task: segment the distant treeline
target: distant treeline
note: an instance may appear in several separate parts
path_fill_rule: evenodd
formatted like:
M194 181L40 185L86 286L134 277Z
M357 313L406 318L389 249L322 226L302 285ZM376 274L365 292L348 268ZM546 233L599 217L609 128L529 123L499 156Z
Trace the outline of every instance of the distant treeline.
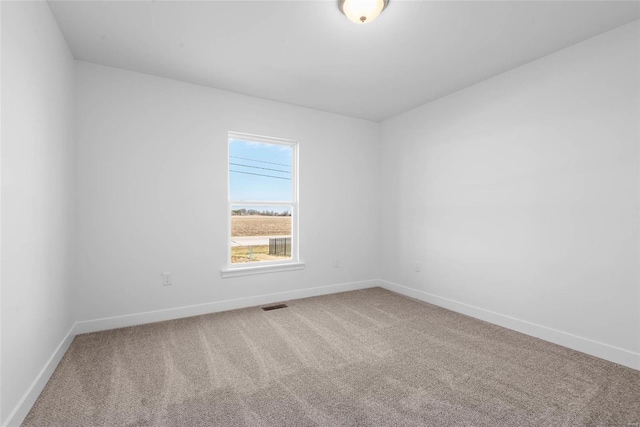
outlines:
M288 211L283 212L279 212L268 210L261 210L263 211L252 209L246 209L242 209L232 210L232 215L243 216L251 215L270 216L277 216L284 217L291 216L291 213Z

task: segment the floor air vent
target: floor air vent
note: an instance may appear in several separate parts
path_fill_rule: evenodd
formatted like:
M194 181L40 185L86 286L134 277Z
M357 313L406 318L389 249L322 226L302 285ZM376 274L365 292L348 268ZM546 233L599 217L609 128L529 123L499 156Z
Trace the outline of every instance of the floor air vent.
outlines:
M262 310L267 311L279 309L289 307L285 304L278 304L276 305L262 307Z

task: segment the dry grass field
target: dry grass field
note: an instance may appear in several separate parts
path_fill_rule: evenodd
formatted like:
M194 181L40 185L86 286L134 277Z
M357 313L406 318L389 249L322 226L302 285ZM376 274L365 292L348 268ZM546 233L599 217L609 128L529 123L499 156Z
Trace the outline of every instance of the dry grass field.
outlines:
M291 217L250 215L248 216L232 216L232 237L249 236L282 236L291 234Z
M255 236L286 236L291 235L291 217L267 216L255 215L241 216L232 216L232 237ZM238 246L232 247L231 253L232 263L250 262L282 259L283 257L269 255L269 245L254 245L252 246Z
M251 249L247 246L232 247L231 254L232 263L252 262L259 261L264 261L282 259L289 258L269 255L269 245L257 245L251 247Z

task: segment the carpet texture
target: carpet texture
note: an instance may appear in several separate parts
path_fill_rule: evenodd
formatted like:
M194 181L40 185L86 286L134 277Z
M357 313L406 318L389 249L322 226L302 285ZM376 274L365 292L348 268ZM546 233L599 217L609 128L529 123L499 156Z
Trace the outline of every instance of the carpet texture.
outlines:
M376 288L286 302L290 307L266 312L256 307L77 336L22 425L26 426L471 426L633 426L640 422L640 372L384 290Z

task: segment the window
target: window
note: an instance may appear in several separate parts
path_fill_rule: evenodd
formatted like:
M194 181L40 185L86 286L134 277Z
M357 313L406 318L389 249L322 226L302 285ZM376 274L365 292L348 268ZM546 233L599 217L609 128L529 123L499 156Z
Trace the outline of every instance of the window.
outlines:
M228 208L229 220L228 266L223 272L223 277L230 276L302 268L303 264L298 261L298 225L297 142L274 138L228 132L229 196Z

